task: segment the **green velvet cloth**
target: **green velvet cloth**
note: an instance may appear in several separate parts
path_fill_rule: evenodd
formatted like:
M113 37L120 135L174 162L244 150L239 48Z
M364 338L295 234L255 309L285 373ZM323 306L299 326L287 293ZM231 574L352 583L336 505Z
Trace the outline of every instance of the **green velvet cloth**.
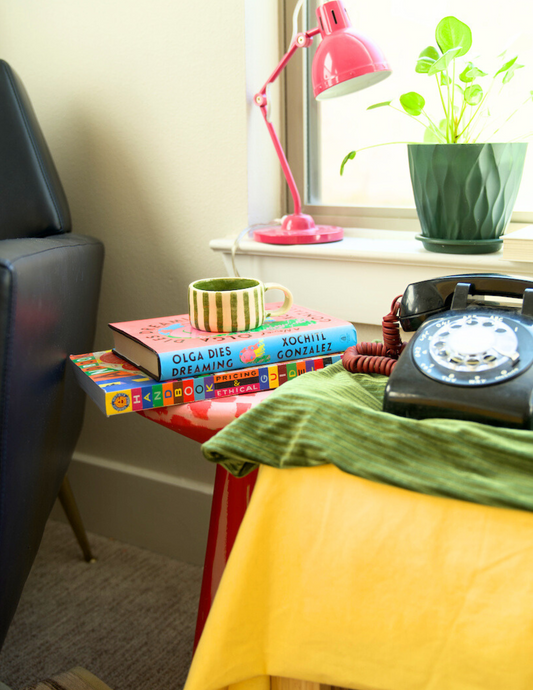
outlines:
M202 446L206 459L221 464L236 477L245 476L261 463L279 468L313 466L331 463L346 472L368 479L427 494L465 500L493 506L533 510L533 431L503 429L475 423L441 419L411 420L384 413L381 402L388 377L377 375L349 374L339 362L322 370L308 373L283 385L261 403L233 422Z

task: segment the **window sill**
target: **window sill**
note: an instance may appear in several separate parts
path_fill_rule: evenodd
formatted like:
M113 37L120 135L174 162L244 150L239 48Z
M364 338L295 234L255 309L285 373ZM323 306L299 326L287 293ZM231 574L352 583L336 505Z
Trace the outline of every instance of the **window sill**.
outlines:
M416 232L356 228L345 230L345 239L340 242L317 245L269 245L248 240L242 241L235 260L240 275L253 276L265 282L277 282L286 286L292 291L296 303L308 306L356 323L380 325L382 316L388 312L393 298L402 293L409 283L450 274L483 273L516 274L533 278L533 263L507 261L502 258L502 251L493 254L475 255L438 254L426 251L415 237ZM231 253L234 237L212 240L209 248L222 254L226 270L232 276Z

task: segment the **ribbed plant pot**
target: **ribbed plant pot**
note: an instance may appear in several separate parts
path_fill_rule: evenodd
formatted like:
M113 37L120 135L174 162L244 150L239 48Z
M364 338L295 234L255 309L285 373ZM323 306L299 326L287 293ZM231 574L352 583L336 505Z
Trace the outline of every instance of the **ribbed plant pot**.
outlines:
M509 223L520 185L528 143L510 143L460 144L408 144L409 165L416 207L423 234L417 236L427 250L440 253L471 254L491 253L499 250L503 241L501 237Z

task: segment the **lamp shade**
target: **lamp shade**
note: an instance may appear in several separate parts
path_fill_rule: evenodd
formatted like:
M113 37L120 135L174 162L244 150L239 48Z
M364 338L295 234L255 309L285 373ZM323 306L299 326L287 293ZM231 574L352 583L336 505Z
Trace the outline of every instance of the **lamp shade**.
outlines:
M369 39L354 30L342 1L334 0L323 4L316 10L321 38L313 60L312 69L312 79L314 95L317 100L323 100L348 94L370 86L388 77L391 71L387 61L380 49Z

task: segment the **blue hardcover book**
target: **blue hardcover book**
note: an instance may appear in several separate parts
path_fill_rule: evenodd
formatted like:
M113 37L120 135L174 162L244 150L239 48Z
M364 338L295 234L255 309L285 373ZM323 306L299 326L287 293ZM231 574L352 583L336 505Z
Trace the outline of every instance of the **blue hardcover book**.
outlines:
M353 324L304 307L294 305L288 312L280 316L268 318L261 327L248 331L232 333L209 333L192 328L187 314L175 316L109 324L114 336L114 351L159 381L190 378L194 376L261 366L342 352L356 343L356 332ZM273 304L266 307L275 310L279 305Z

